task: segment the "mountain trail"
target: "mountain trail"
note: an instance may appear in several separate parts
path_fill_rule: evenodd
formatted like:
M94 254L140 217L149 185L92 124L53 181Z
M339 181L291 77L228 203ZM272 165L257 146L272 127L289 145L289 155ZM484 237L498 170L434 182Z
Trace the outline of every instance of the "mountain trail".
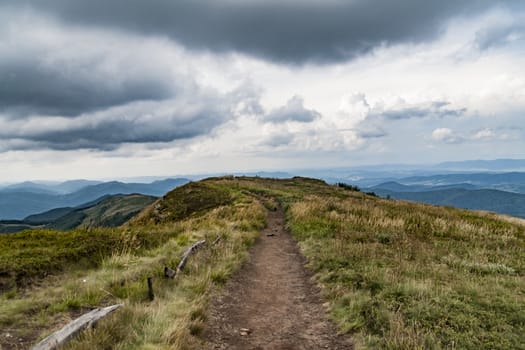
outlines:
M304 267L305 259L300 253L296 243L285 229L283 213L280 209L276 211L268 211L267 228L261 232L261 237L252 249L249 261L232 278L212 303L208 321L203 333L207 350L223 349L234 350L284 350L323 349L340 350L353 348L348 336L338 335L336 329L327 319L318 288L312 280L312 275Z

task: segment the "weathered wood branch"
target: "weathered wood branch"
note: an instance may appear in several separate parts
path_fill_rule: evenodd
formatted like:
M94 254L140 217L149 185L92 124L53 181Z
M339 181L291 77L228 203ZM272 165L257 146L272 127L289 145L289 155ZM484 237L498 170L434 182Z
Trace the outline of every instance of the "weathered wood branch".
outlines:
M219 236L213 241L212 246L214 246L220 242L221 240L221 236Z
M122 304L117 304L108 307L95 309L85 314L74 320L65 326L63 328L47 337L33 347L32 350L51 350L63 345L72 337L82 330L93 325L101 319L122 306Z
M184 254L182 258L177 267L177 274L181 272L184 268L190 255L194 253L198 248L206 243L206 241L204 240L200 240L191 246Z
M194 253L198 248L206 243L206 241L204 240L200 240L187 249L178 265L176 270L174 270L168 267L165 267L164 271L165 275L165 277L173 278L177 276L184 268L190 255Z

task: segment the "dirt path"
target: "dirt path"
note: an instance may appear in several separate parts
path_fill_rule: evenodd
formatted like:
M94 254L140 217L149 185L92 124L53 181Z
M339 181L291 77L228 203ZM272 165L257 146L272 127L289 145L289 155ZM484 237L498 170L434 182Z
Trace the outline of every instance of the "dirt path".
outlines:
M318 290L304 267L304 259L300 253L296 244L284 227L284 217L281 210L268 213L268 226L261 234L261 238L252 249L250 261L232 279L224 289L223 293L212 303L209 320L204 335L208 349L236 349L241 350L284 349L352 349L350 341L344 336L338 336L334 326L327 321ZM243 332L242 328L250 330Z

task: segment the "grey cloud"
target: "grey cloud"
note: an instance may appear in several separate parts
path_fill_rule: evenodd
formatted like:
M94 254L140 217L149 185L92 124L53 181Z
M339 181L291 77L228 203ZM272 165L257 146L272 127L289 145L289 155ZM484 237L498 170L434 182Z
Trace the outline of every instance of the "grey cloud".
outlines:
M366 139L379 138L385 137L389 135L390 134L381 127L375 127L377 128L372 128L356 129L356 130L358 137Z
M302 98L298 96L294 96L288 101L286 105L271 112L262 118L266 121L274 123L281 123L289 121L293 121L297 122L306 123L311 122L321 117L320 113L314 110L306 109L304 106L304 102Z
M499 47L518 41L525 42L525 25L513 23L486 28L477 32L475 39L475 46L480 50L487 50L494 47Z
M261 144L261 145L265 146L274 147L286 146L290 144L294 140L295 136L291 133L287 132L282 132L284 133L280 133L272 135L264 140Z
M184 90L193 89L195 85L190 78L179 72L175 72L166 62L166 53L163 45L152 40L140 40L136 38L115 33L104 33L105 37L100 37L102 32L94 30L71 30L32 13L25 14L10 10L4 11L0 6L0 89L0 110L14 117L24 117L30 115L47 115L74 116L84 113L141 100L160 100L170 98Z
M372 122L376 124L380 121L389 120L393 121L416 118L423 118L432 117L436 118L451 117L458 117L463 115L467 112L467 108L452 108L450 102L441 100L428 101L417 103L409 103L399 97L397 103L386 105L382 102L378 102L374 104L369 103L365 94L361 93L356 93L346 97L346 104L349 105L342 108L342 113L348 113L345 109L349 107L361 106L365 117L364 121L368 123Z
M448 117L457 118L463 116L468 110L463 107L453 107L450 102L442 100L427 101L416 103L410 103L399 97L395 103L387 103L380 101L373 103L369 103L365 94L361 93L356 93L346 97L341 108L341 115L343 118L349 115L362 119L356 126L350 129L361 139L383 138L390 135L389 131L396 127L402 121L413 119L424 119L430 122L439 120ZM448 143L458 143L463 141L463 138L452 132L450 129L437 129L433 139Z
M91 76L84 76L80 73L69 74L63 71L61 67L44 67L38 61L38 56L33 59L15 63L0 63L0 109L8 111L13 115L23 116L28 114L63 115L74 116L84 112L92 111L139 100L157 100L169 98L174 92L174 88L169 80L145 75L141 77L125 76L119 76L119 72L96 76L96 68L92 68L95 74ZM122 80L115 84L115 79Z
M415 105L404 104L398 107L395 107L391 109L385 110L372 109L369 115L372 118L382 118L390 120L398 120L414 118L436 117L440 118L445 117L457 117L463 115L468 110L465 108L447 108L451 103L444 101L432 101L428 103Z
M3 122L4 126L0 132L0 140L14 149L34 149L47 148L57 150L92 149L103 150L113 150L126 143L160 143L193 138L211 133L216 127L231 118L231 111L236 102L229 100L228 96L220 96L210 97L200 96L199 103L172 100L157 102L139 102L73 118L51 118L47 117L33 118L26 120L8 120Z
M162 143L193 138L211 133L218 126L242 113L259 112L259 92L242 86L230 93L223 93L199 86L192 76L192 68L178 68L177 59L186 58L167 40L141 38L104 31L80 29L68 31L66 27L48 19L43 19L31 12L25 16L12 12L0 12L0 110L0 151L16 149L42 149L66 150L83 149L113 150L126 143Z
M211 0L189 1L155 0L147 1L138 0L86 1L56 0L18 0L18 6L28 5L57 17L64 21L77 25L110 27L150 35L167 36L191 48L218 51L236 51L284 63L329 62L345 60L370 50L378 45L405 42L420 42L431 39L438 35L450 18L457 15L478 13L496 5L523 8L523 2L518 0L506 1L474 0L469 1L413 0L367 0L345 1L336 0L322 1L257 1ZM13 3L6 0L2 3Z

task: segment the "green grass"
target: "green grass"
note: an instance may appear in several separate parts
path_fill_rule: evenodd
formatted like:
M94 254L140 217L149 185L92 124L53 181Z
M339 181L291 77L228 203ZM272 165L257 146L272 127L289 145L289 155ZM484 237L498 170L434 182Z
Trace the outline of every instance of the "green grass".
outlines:
M157 197L148 196L137 194L132 194L128 195L117 195L111 196L90 207L81 209L77 209L63 216L49 224L48 226L55 229L65 230L80 227L88 228L99 227L115 227L123 224L143 210L146 207L156 201Z
M295 237L322 287L323 294L330 304L330 315L342 332L353 334L357 349L525 349L525 221L495 215L435 206L380 199L373 196L305 179L279 180L237 178L220 180L259 195L277 198L286 209L288 226Z
M192 183L174 190L131 221L127 226L116 229L77 230L69 232L29 231L10 236L0 236L0 263L3 281L11 281L0 297L0 327L20 337L43 337L89 307L122 302L126 306L70 343L68 349L110 348L115 349L201 349L199 337L206 321L206 309L214 289L224 284L246 257L248 249L264 224L265 210L273 210L279 205L285 208L288 226L297 241L329 304L330 315L342 333L352 334L357 349L525 349L525 224L518 219L449 208L382 199L315 180L302 178L284 180L238 177L223 177ZM165 280L162 275L163 265L175 266L186 248L199 239L212 240L222 236L220 247L206 247L193 256L178 280ZM153 275L156 298L152 303L147 298L146 279Z
M210 183L202 182L191 182L170 192L148 210L133 221L138 224L156 224L180 220L223 205L231 204L233 200L233 194L231 189L221 187Z
M354 333L359 348L407 349L525 349L525 282L525 227L501 220L464 211L392 201L376 200L357 194L344 199L316 196L294 203L289 210L289 225L317 276L325 287L323 291L332 304L332 315L342 331Z
M67 348L168 348L181 349L199 341L197 336L204 322L202 317L212 289L223 284L245 259L249 248L265 223L265 208L253 198L230 189L230 204L196 211L183 220L170 220L157 224L131 224L124 228L68 231L29 231L3 237L2 244L10 249L2 249L2 268L9 272L8 281L16 274L16 283L0 295L0 345L8 346L7 339L26 339L30 343L47 335L81 313L93 307L124 302L125 307L97 326L96 330L87 332L70 344ZM174 281L163 277L164 266L176 267L186 247L203 238L212 243L219 235L222 239L217 247L206 246L191 257L182 275ZM149 275L154 278L155 301L148 301L146 280ZM186 199L201 202L199 191L192 191ZM3 332L9 333L12 338L6 338Z

